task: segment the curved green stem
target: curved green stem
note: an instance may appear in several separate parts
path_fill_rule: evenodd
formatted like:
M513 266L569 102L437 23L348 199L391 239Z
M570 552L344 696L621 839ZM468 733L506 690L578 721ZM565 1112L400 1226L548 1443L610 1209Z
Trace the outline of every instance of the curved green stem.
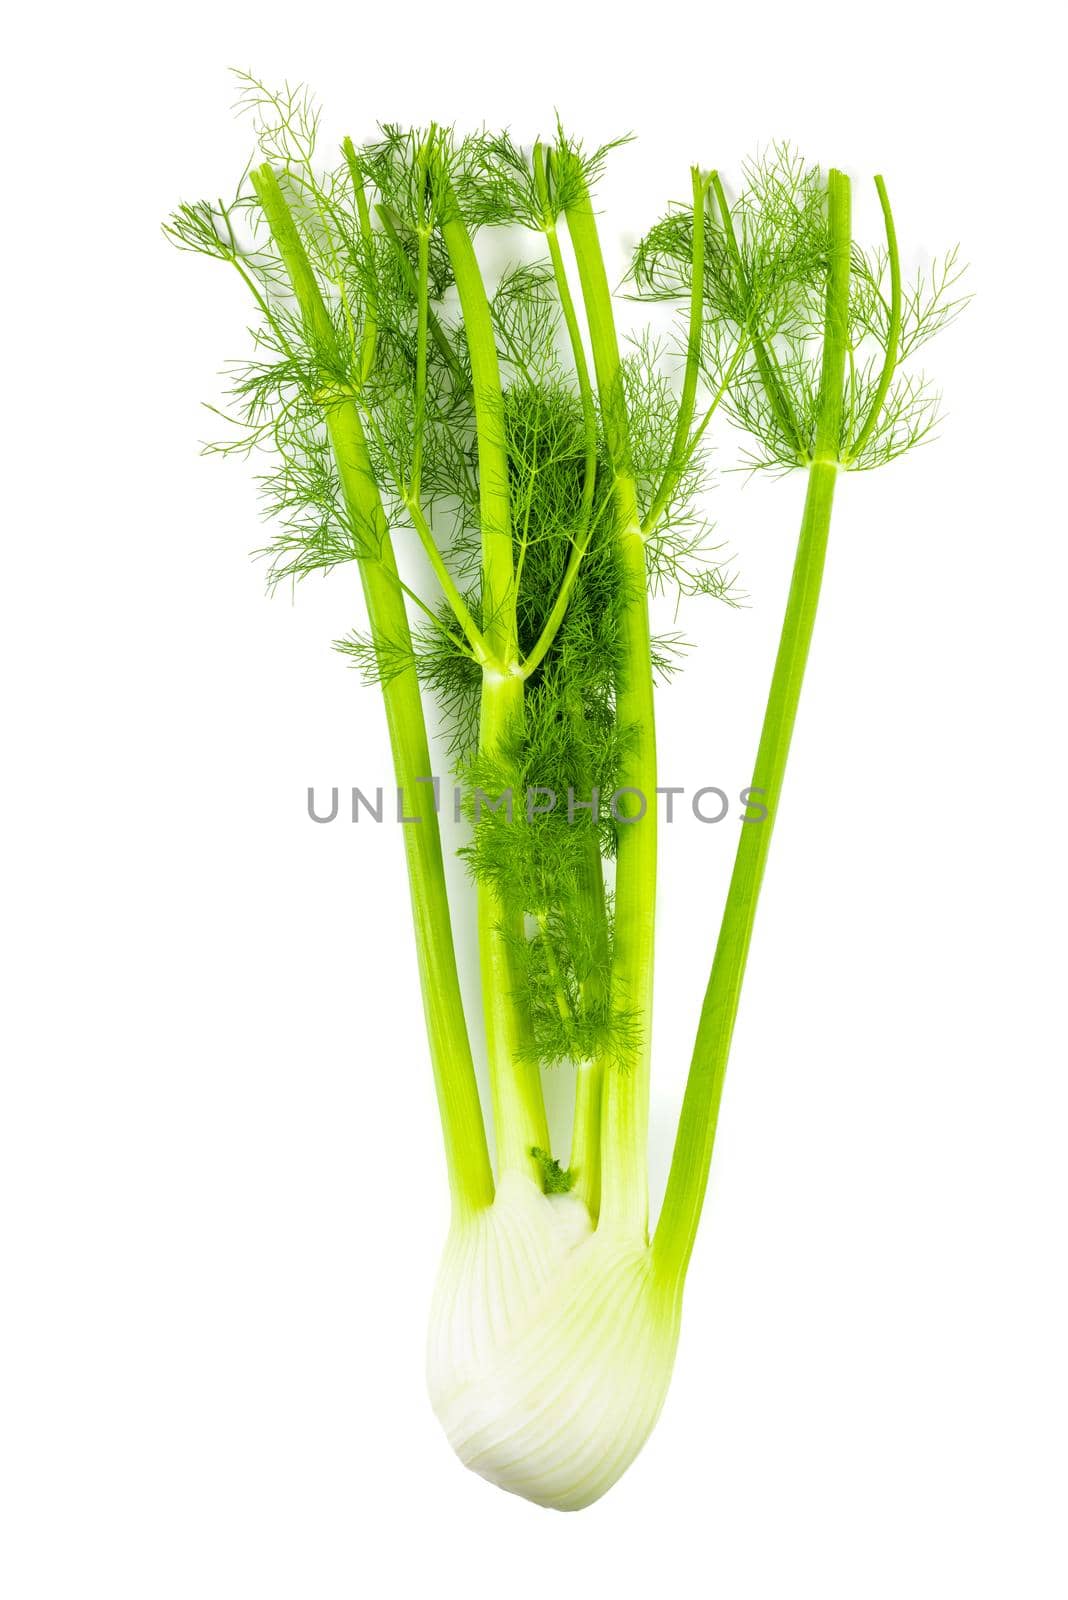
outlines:
M655 531L677 481L692 459L720 404L729 391L732 380L750 344L749 335L744 330L739 339L726 371L700 421L687 442L677 476L671 485L668 497L654 501L642 522L642 533L647 537Z
M679 407L669 460L642 529L654 529L669 502L691 457L696 441L691 442L689 436L695 408L697 387L700 369L704 311L705 215L705 197L714 173L706 180L695 166L691 171L693 202L690 299L686 359ZM711 415L711 408L701 429L702 433Z
M902 313L902 289L900 263L894 220L883 178L877 174L875 181L884 220L891 285L891 295L884 362L875 395L863 427L849 448L846 459L850 462L858 458L877 424L897 365Z
M689 1072L662 1212L653 1241L658 1268L680 1287L693 1246L708 1179L723 1084L760 889L777 812L818 603L837 474L847 342L850 251L850 191L847 177L832 169L828 181L830 255L816 439L816 457L811 466L793 577L752 782L768 811L765 820L743 826Z
M488 652L486 642L474 621L460 591L445 563L418 499L408 494L403 500L425 553L452 611L456 618L471 649L474 659L482 663L486 661Z
M797 451L799 461L808 461L808 445L802 434L769 346L759 334L756 321L757 307L750 306L750 332L755 358L762 383L777 420L785 435ZM716 197L726 242L740 282L748 295L750 287L734 226L733 219L721 180L715 172L710 180Z
M582 562L589 548L598 518L588 519L578 541L572 544L564 574L558 591L535 644L523 660L521 671L524 678L531 676L544 659L555 640L566 614Z

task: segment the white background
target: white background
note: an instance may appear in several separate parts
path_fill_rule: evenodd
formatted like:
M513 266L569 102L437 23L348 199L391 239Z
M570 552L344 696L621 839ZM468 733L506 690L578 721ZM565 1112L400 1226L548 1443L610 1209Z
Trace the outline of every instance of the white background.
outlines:
M589 4L281 7L261 4L27 8L8 63L6 156L4 718L6 1058L0 1136L2 1235L0 1586L8 1600L303 1600L374 1594L712 1593L724 1600L1061 1600L1068 1592L1066 1543L1064 881L1063 175L1054 167L1057 52L1032 5L985 24L963 5L607 9ZM455 1464L422 1392L423 1321L447 1211L396 829L312 826L305 786L381 782L387 758L380 707L327 646L360 619L352 573L269 602L247 552L262 540L248 469L197 456L222 359L245 351L241 285L160 243L158 221L175 202L232 186L249 149L224 68L250 64L266 79L308 78L327 107L329 134L367 135L377 119L510 123L524 139L548 128L555 107L590 140L636 130L599 192L616 261L698 162L725 170L774 136L855 174L859 231L878 227L870 174L885 172L909 261L960 238L978 298L965 320L929 350L950 411L941 444L882 473L842 484L817 635L741 1013L673 1390L654 1438L626 1479L593 1510L565 1518L499 1494ZM736 614L707 603L683 619L702 646L660 713L664 782L744 784L774 651L803 486L724 478L713 508L753 600ZM735 833L691 824L665 829L652 1160L659 1193Z

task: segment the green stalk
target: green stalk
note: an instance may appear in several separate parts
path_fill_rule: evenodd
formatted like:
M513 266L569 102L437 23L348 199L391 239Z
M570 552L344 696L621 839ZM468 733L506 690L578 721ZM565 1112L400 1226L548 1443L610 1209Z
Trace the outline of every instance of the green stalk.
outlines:
M576 309L568 280L551 205L543 144L539 142L534 145L533 168L536 188L543 210L542 224L561 308L570 343L583 414L585 459L582 503L584 520L589 517L593 497L597 465L597 420L593 389Z
M409 482L401 486L402 496L426 555L476 660L482 662L487 654L485 642L475 625L464 600L440 553L422 506L422 475L426 413L427 367L429 312L429 249L431 229L429 224L421 223L417 229L417 265L414 282L417 316L416 359L413 418L413 447ZM420 156L424 187L426 180L426 158L422 151Z
M557 1011L562 1023L570 1035L573 1029L575 1020L574 1013L553 947L547 913L539 912L535 918L538 928Z
M491 1203L495 1192L457 973L440 838L432 788L427 781L432 771L416 670L412 667L385 680L382 689L396 777L410 817L418 812L420 820L403 828L423 1001L454 1211L464 1217ZM327 405L325 416L348 510L355 527L370 529L376 556L358 561L372 636L376 644L410 646L408 619L398 583L393 551L356 404L341 398ZM250 175L303 317L309 341L323 352L324 366L336 349L332 324L293 217L273 171L266 164Z
M479 725L479 753L494 755L522 717L524 684L519 665L509 479L502 386L490 308L472 241L444 175L439 173L445 193L441 229L456 283L470 358L477 436L482 554L482 638L491 659L484 665ZM529 1027L522 999L522 984L515 957L515 945L525 937L522 917L506 910L494 888L481 882L477 889L480 965L499 1172L516 1171L538 1176L540 1170L530 1155L533 1148L549 1149L548 1128L539 1069L523 1059Z
M584 1200L594 1222L598 1220L601 1198L601 1135L605 1062L598 1058L578 1063L577 1069L569 1167L575 1175L575 1192ZM598 1013L603 1006L605 991L604 969L608 952L608 924L602 863L595 835L590 832L576 892L594 931L594 970L581 985L581 1003L586 1012Z
M584 478L579 520L568 561L558 594L536 642L522 665L527 677L538 667L551 646L561 626L581 564L593 533L592 511L597 469L597 419L592 385L573 298L568 281L550 200L544 148L540 142L534 145L533 168L536 189L543 209L542 230L545 235L558 296L571 347L583 414L584 440Z
M417 342L413 429L413 453L409 489L410 496L418 502L421 494L426 402L428 306L429 296L428 276L429 268L429 231L425 226L418 229L417 298Z
M708 1178L722 1089L762 878L777 813L819 596L840 456L844 378L847 349L850 252L850 185L847 177L833 168L828 177L829 267L815 450L811 466L793 576L752 782L768 810L764 822L743 825L711 973L700 1018L661 1216L654 1240L655 1258L667 1281L680 1289L694 1243Z
M580 1062L577 1066L572 1135L568 1167L574 1175L574 1192L585 1204L595 1227L599 1216L601 1177L601 1123L604 1077L603 1063L594 1060Z
M539 142L534 145L532 165L536 190L542 210L542 225L572 355L583 414L584 440L584 477L579 529L559 591L539 638L523 665L526 673L533 671L551 646L564 617L578 570L593 533L592 511L597 471L597 414L593 386L577 312L560 245L550 187L545 147ZM595 1058L577 1064L569 1167L574 1175L574 1192L584 1201L595 1225L598 1219L601 1200L601 1155L604 1061ZM595 931L595 962L607 966L608 930L603 868L596 837L590 832L576 892ZM605 982L602 970L595 970L581 985L581 1002L586 1011L599 1011L603 1003ZM581 720L582 706L571 705L571 718ZM577 783L584 783L586 774L575 774Z
M605 1061L601 1055L577 1065L569 1167L573 1173L575 1191L584 1200L595 1224L598 1218L601 1200L601 1136ZM591 935L591 970L580 986L581 1004L585 1015L602 1016L608 996L609 940L608 914L602 860L597 833L592 826L584 830L583 849L575 892ZM579 733L584 714L580 695L568 692L567 714ZM592 792L592 773L584 761L573 776L577 792Z
M377 346L378 326L378 309L371 255L373 240L370 213L363 178L353 141L347 136L341 146L349 173L358 210L361 244L367 255L367 301L362 332L359 375L361 386L366 382L373 368Z
M482 633L501 672L507 672L518 664L510 498L502 387L489 303L469 232L450 193L440 225L455 279L471 363L479 469L480 515L482 538Z
M379 203L375 208L384 232L395 250L397 261L413 294L416 292L416 274L403 247L398 219L388 206ZM432 309L428 308L428 326L430 335L450 372L453 382L461 392L466 386L466 378L446 333Z
M612 978L613 1004L633 1017L636 1039L628 1067L605 1074L602 1113L601 1222L631 1230L645 1238L648 1222L647 1137L652 1010L657 843L655 804L656 774L655 723L645 553L629 451L628 422L610 291L590 197L584 186L565 214L575 254L587 317L608 451L613 468L616 527L628 597L621 621L623 664L617 704L620 723L632 735L619 787L635 789L645 800L644 815L637 816L638 801L622 802L620 809L630 818L621 825L616 870L616 928Z
M536 1064L525 1058L529 1026L522 997L522 976L516 960L516 946L526 936L522 918L506 911L494 889L480 882L477 891L477 917L481 980L499 1176L511 1171L539 1177L540 1169L530 1154L535 1147L548 1152L550 1143L540 1072ZM479 750L492 753L522 715L523 679L484 669L479 724ZM525 825L520 812L515 812L513 826ZM522 808L525 796L514 795L513 804Z

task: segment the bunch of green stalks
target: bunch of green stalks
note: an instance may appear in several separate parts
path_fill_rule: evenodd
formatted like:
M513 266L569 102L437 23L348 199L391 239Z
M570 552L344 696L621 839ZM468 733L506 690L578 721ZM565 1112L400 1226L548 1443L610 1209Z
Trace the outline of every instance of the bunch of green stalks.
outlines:
M589 152L563 131L523 149L509 135L388 127L360 147L347 138L330 166L318 157L318 111L304 89L272 93L244 78L243 100L256 119L258 151L233 200L181 205L166 228L174 243L227 263L242 277L256 309L252 356L231 371L232 434L216 448L260 459L272 584L355 562L368 620L337 645L382 691L398 786L411 819L404 838L425 1016L453 1207L431 1318L428 1365L431 1400L461 1460L494 1483L546 1505L573 1510L599 1498L632 1462L659 1414L673 1367L684 1283L705 1195L727 1057L815 619L838 474L881 466L933 435L939 396L904 363L963 306L956 254L906 284L886 185L875 179L886 242L866 251L852 240L850 180L777 147L748 167L734 199L717 173L693 168L689 202L671 207L640 243L626 284L629 296L678 302L677 347L644 338L622 346L591 192L614 145ZM701 510L713 424L742 430L750 469L802 473L806 485L794 571L752 779L767 816L743 826L697 1033L662 1210L650 1232L647 1161L657 865L655 682L677 663L677 640L651 634L648 596L667 589L737 604L735 586ZM428 697L450 733L450 756L466 796L496 1163L492 1164L457 970L424 706ZM535 236L539 254L488 283L475 249L480 232L505 227ZM567 1164L551 1150L542 1073L574 1070L574 1118ZM432 592L422 595L397 566L395 540L416 540ZM528 802L551 791L567 805Z

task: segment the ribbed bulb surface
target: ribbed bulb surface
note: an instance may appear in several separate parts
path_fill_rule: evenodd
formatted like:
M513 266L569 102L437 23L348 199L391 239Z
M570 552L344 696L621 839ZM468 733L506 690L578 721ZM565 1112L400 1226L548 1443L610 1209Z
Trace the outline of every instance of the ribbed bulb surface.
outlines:
M679 1300L656 1280L650 1248L630 1235L592 1228L584 1203L571 1195L547 1196L523 1176L504 1176L493 1205L468 1223L454 1226L447 1240L432 1305L428 1345L428 1382L433 1408L463 1464L504 1489L558 1510L578 1510L602 1496L634 1460L657 1420L670 1380L678 1334Z

